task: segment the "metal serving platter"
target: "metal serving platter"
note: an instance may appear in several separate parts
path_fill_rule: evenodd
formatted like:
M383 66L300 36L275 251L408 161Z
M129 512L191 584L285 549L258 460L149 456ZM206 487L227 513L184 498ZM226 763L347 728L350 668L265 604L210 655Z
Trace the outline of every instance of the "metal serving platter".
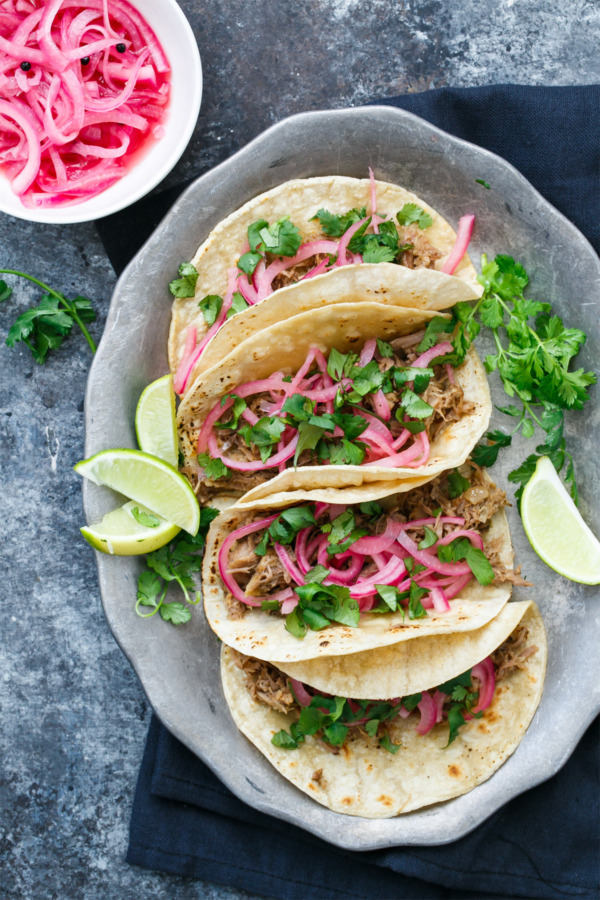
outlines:
M142 388L168 370L166 351L171 302L166 288L181 261L189 260L213 226L248 199L288 179L336 173L365 178L370 165L379 179L401 184L424 198L456 227L460 214L475 212L476 230L470 253L475 262L481 253L508 253L523 262L531 277L531 296L549 300L570 325L585 329L589 339L576 364L590 370L599 357L600 261L585 238L511 166L493 154L450 136L411 114L386 107L305 113L280 122L188 188L122 275L115 290L103 338L90 373L86 403L87 455L112 447L135 447L134 412ZM157 618L143 620L134 613L137 578L143 564L140 559L97 556L104 609L113 634L135 669L152 706L166 727L199 756L239 798L257 809L290 822L346 849L365 850L405 844L443 844L466 834L513 797L550 777L564 764L600 706L600 658L596 651L599 627L598 589L570 583L542 564L530 548L514 507L508 511L518 561L535 588L515 590L515 599L535 598L542 611L549 636L549 662L544 694L538 712L516 753L487 781L462 797L393 819L368 820L334 813L316 803L282 778L236 728L224 702L219 675L219 645L198 607L186 627L174 628ZM596 533L600 533L600 499L596 458L599 411L598 390L584 413L569 415L569 442L575 451L583 514ZM91 522L116 505L111 491L84 484L84 506ZM533 448L518 444L505 452L505 460L494 467L494 477L512 494L505 477ZM506 402L502 389L493 384L496 403ZM475 182L479 178L490 183L490 191Z

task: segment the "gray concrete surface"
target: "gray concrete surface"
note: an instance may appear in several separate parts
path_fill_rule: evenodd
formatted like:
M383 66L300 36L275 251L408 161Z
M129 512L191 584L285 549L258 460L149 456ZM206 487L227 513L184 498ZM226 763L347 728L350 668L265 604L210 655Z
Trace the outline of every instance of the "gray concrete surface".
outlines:
M142 690L106 626L101 609L93 553L78 535L83 520L79 480L71 468L83 453L83 399L91 352L76 332L42 368L33 362L27 348L7 349L3 339L14 318L30 304L37 292L20 282L12 299L0 307L0 393L3 532L0 608L0 895L34 900L84 898L235 898L247 896L235 890L132 868L124 864L130 808L150 712ZM501 82L536 84L578 84L600 82L600 5L593 0L573 0L567 8L556 0L482 0L475 2L432 0L315 0L295 3L180 0L197 36L204 66L205 90L200 120L187 152L166 182L171 185L217 163L273 122L300 110L357 105L374 98L446 85L467 86ZM0 265L26 270L68 294L78 292L92 299L99 316L90 331L98 340L116 279L93 224L53 227L30 224L0 214Z

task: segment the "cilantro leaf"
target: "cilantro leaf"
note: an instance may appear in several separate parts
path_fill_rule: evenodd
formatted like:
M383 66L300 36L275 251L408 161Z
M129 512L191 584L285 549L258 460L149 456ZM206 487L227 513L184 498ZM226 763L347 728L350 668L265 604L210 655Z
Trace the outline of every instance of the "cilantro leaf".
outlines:
M222 308L223 300L219 295L206 295L198 304L200 309L207 324L210 326L215 322Z
M180 265L178 270L179 278L172 280L169 284L169 289L172 295L178 298L189 298L194 297L196 284L199 274L195 267L190 263L184 263Z
M136 506L131 509L131 514L136 521L141 525L147 527L156 527L160 525L161 519L155 515L139 509L140 508Z
M414 223L418 225L420 229L424 229L432 225L433 221L432 217L416 204L412 203L406 203L398 213L396 217L400 225L407 226Z
M227 477L230 473L228 468L220 459L212 458L208 452L198 453L197 459L200 465L204 470L208 480L215 481L223 477Z
M184 624L191 619L191 613L190 609L179 602L162 603L159 611L162 619L169 622L174 625L179 625Z
M457 468L448 473L447 477L448 491L448 495L450 499L455 499L471 487L469 480L461 475Z
M233 295L231 306L225 315L227 320L248 308L249 305L242 295L242 294L236 291Z
M408 388L403 391L401 398L401 412L413 419L422 419L427 418L432 415L434 411L432 407L418 396L416 393ZM400 410L395 414L398 417ZM403 421L400 417L399 421Z
M471 457L476 464L485 467L490 467L497 461L498 455L501 449L511 445L513 436L505 434L500 431L496 430L487 432L485 436L489 440L489 445L479 444L472 451Z
M237 262L237 267L243 272L248 275L252 275L262 257L260 253L248 251L240 256Z

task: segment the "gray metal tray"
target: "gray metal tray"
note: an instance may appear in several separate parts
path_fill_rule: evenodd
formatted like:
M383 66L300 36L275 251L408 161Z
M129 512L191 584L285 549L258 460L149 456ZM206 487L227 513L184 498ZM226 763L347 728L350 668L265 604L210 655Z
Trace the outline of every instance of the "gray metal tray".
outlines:
M584 237L512 167L491 153L450 136L413 115L388 107L304 113L281 121L188 188L120 278L113 297L104 335L90 374L86 399L87 455L111 447L136 447L133 424L136 403L144 386L167 371L166 347L171 303L166 287L180 262L188 260L215 224L251 197L287 179L336 173L365 178L370 165L378 178L401 184L424 198L455 226L461 213L476 213L475 239L469 251L476 262L481 252L510 254L524 263L531 277L531 296L550 300L570 325L585 329L589 339L577 363L590 369L599 357L600 261ZM237 730L224 703L219 675L219 645L198 607L186 628L174 628L158 619L142 620L134 612L137 577L143 562L134 558L112 558L97 554L103 604L112 633L131 662L156 713L167 728L203 760L239 798L258 809L295 824L343 848L362 850L405 844L442 844L466 834L511 798L550 777L563 765L600 706L600 658L596 651L599 626L598 589L568 582L543 565L530 548L515 509L508 513L519 563L535 588L515 590L515 598L534 597L541 608L549 635L549 666L540 709L517 751L489 780L460 798L394 819L369 820L336 814L317 804L283 779ZM596 458L599 411L598 390L585 412L569 416L569 441L575 452L583 514L596 533L600 533L600 509ZM89 522L116 505L114 494L85 483L84 504ZM497 481L507 488L505 476L532 448L516 444L493 470ZM506 402L502 389L494 384L495 402ZM479 178L490 183L490 191L475 182Z

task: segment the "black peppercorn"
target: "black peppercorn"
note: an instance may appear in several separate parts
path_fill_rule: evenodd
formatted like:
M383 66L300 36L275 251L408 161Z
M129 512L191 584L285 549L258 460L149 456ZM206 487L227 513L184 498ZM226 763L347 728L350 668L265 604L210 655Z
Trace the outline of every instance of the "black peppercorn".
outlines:
M88 65L90 61L90 57L86 56L81 59L81 64L85 66L86 65Z
M126 46L124 43L120 43L116 45L116 48L117 52L121 53L125 53L126 51Z
M20 68L25 72L29 71L31 68L31 63L27 61L23 61L20 65Z

